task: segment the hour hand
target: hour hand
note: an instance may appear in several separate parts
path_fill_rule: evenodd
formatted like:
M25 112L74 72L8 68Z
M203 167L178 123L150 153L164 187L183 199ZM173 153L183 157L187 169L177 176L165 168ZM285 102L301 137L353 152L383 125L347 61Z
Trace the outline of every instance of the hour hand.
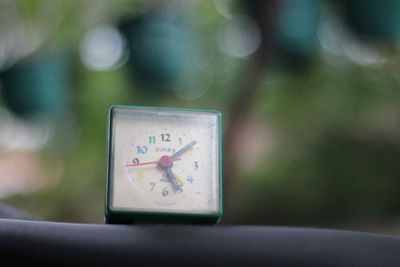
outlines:
M167 177L171 183L175 191L181 191L181 189L178 183L176 178L171 169L172 168L165 168L165 169L167 176Z

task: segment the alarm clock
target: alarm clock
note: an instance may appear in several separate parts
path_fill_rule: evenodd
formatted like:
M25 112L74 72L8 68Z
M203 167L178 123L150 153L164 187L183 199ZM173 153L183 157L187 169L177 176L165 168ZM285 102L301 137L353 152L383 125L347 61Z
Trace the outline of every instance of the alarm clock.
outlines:
M222 192L221 113L213 110L204 110L127 106L112 106L109 111L106 201L105 219L106 223L148 223L209 224L215 224L220 220L222 213Z

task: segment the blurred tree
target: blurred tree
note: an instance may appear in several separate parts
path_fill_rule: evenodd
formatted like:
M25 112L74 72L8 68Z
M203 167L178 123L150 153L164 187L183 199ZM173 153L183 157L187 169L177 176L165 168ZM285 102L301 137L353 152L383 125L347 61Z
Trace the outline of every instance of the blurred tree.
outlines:
M240 151L244 151L246 144L241 138L247 127L246 123L259 95L260 82L264 75L265 71L270 71L274 59L272 55L276 53L284 58L286 63L292 65L302 59L299 64L295 64L297 73L304 69L305 63L311 59L312 54L316 52L316 45L319 19L322 5L320 1L253 1L241 2L248 14L253 17L260 27L263 39L262 44L257 52L252 58L242 76L242 80L231 104L230 116L226 132L225 145L225 176L228 180L228 185L238 182L235 177L241 176L238 167L240 163ZM385 13L384 8L395 7L396 1L390 2L390 5L380 8L374 13L375 17L371 19L371 14L368 9L372 12L374 5L380 5L375 1L347 1L349 6L361 5L365 8L350 9L363 15L351 15L353 20L359 22L364 18L363 33L369 33L369 37L390 43L398 37L396 23L385 26L385 23L377 23L381 20L381 15ZM281 109L288 113L301 114L304 107L295 104L296 100L300 105L315 104L301 99L295 99L298 92L293 91L295 87L279 94L288 97L294 97L293 102L289 104L289 109ZM232 195L228 195L227 204L228 209L233 206L237 206ZM366 93L358 89L356 98L365 99ZM397 16L398 7L395 11L388 11L389 20ZM271 203L282 202L284 198L275 198ZM307 208L314 207L310 202L302 207ZM296 118L292 118L287 122L296 124ZM257 206L261 203L266 203L266 200L251 204ZM358 108L358 100L354 108L348 108L352 111ZM281 183L282 188L291 188L286 184ZM290 164L285 166L289 172L291 169ZM267 172L258 177L268 177ZM320 162L310 166L324 165ZM345 95L351 98L351 91ZM263 89L269 90L264 83ZM321 133L320 138L324 138L325 134ZM234 194L228 186L228 192ZM288 204L292 201L288 195ZM299 123L303 123L305 118L301 119ZM338 171L333 176L340 175ZM304 124L298 127L305 128ZM393 184L394 180L387 182ZM319 200L322 196L314 198ZM319 92L313 91L318 96ZM351 82L351 78L345 81ZM281 121L277 125L285 123ZM319 176L313 176L316 180ZM313 97L308 94L304 96ZM259 192L260 196L265 194ZM287 195L297 193L291 192ZM233 216L234 212L228 214ZM238 186L234 188L244 188Z
M260 28L262 40L259 48L254 55L242 75L230 104L230 109L228 114L228 121L225 129L224 148L224 186L226 194L224 198L225 209L227 212L223 219L224 222L229 222L229 217L230 211L232 186L239 175L238 168L240 165L240 160L238 152L242 151L244 144L241 139L242 133L247 127L248 118L251 113L260 85L259 83L267 65L270 61L272 54L272 48L274 44L274 35L276 31L276 18L278 11L278 0L261 1L255 0L253 1L239 1L244 9L256 22Z

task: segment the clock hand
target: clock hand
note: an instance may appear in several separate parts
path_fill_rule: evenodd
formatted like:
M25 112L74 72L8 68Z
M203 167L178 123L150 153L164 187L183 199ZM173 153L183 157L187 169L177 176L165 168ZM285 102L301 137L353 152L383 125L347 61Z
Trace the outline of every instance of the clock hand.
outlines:
M175 172L171 170L175 177L177 181L180 186L183 186L185 182L182 180L180 176L175 173Z
M168 164L170 164L170 162L181 160L180 158L177 158L186 152L193 146L198 142L195 140L190 143L175 153L170 157L168 157ZM141 163L124 165L126 166L124 167L132 167L144 165L155 164L159 164L162 166L164 165L163 160L163 158L165 158L168 156L162 156L158 161Z
M172 163L172 162L177 159L172 159L172 158L166 155L164 155L159 159L158 164L159 168L160 168L165 171L168 179L171 183L175 191L179 191L180 189L180 187L178 183L176 178L171 169L173 164Z
M178 183L177 184L177 180L170 167L169 168L165 168L165 169L167 176L167 177L172 184L175 191L180 191L181 189Z
M179 150L170 157L171 159L175 159L177 158L186 152L193 146L198 143L197 142L195 139L194 141L193 141L181 149Z
M173 173L171 169L172 167L172 161L174 161L180 156L186 152L193 146L197 143L196 139L175 153L170 157L166 156L161 157L159 161L159 166L166 171L167 176L169 180L172 184L175 191L180 191L181 189L177 181L176 177Z
M160 160L152 162L139 163L135 164L130 164L124 166L126 167L134 167L143 165L156 164L160 164ZM182 159L179 158L175 158L170 160L171 162L174 161L178 161Z

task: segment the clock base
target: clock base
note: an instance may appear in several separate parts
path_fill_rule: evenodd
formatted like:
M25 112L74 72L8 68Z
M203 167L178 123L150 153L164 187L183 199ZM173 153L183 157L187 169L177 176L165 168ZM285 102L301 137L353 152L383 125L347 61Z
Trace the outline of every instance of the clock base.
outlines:
M169 215L139 216L141 215L135 216L120 215L118 216L105 216L105 220L104 220L106 224L174 224L211 225L216 224L220 221L220 217L204 217L206 218L180 215Z

